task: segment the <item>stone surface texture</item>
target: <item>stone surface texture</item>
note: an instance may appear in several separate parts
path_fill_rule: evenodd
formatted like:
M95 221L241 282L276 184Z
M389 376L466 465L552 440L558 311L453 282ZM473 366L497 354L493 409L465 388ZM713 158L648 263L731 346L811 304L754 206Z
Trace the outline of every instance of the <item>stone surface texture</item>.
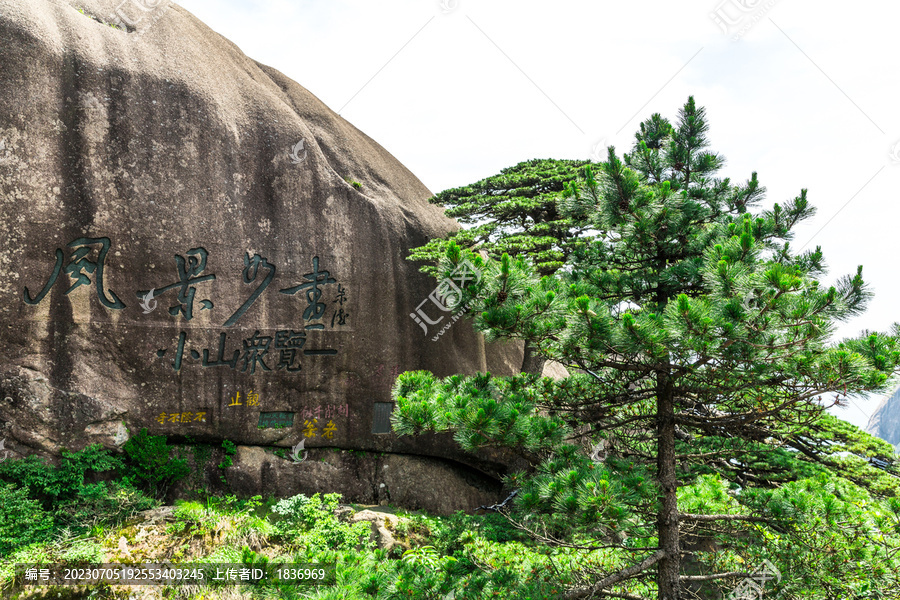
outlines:
M440 323L426 332L409 316L435 290L435 283L405 259L409 249L458 227L426 200L433 194L391 154L282 73L254 61L179 6L166 0L0 0L0 224L7 238L0 251L0 340L0 436L13 459L35 453L49 457L96 442L115 449L142 427L177 440L218 444L227 439L241 447L227 478L243 493L344 492L346 501L382 500L445 512L497 501L496 479L509 465L500 454L473 456L460 452L447 435L411 439L373 431L376 403L387 402L397 373L425 368L439 375L484 371L509 375L522 360L520 346L487 346L464 319L432 343ZM292 447L303 440L313 460L299 465L271 453ZM431 317L449 316L428 303ZM365 451L366 457L351 457L340 450ZM128 31L106 24L118 20Z
M867 432L882 439L899 448L900 448L900 389L894 391L891 395L884 398L871 416L866 428Z

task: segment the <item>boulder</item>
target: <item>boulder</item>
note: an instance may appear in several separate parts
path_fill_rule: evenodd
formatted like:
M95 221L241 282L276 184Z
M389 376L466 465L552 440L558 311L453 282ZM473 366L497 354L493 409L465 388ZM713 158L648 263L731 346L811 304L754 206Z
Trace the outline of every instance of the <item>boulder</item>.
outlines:
M310 496L316 493L341 493L346 501L362 503L402 506L410 510L425 509L437 514L451 514L462 507L468 509L495 502L502 493L502 486L495 478L458 462L440 458L391 453L375 453L319 448L311 450L301 462L277 455L273 451L256 446L238 446L233 465L222 471L228 488L248 495L262 490L277 497L290 497L300 493ZM221 481L215 473L210 473L206 481L208 486L215 489ZM215 465L220 460L216 457L209 463Z
M439 337L435 335L453 316L436 293L435 283L405 259L410 249L458 227L426 200L433 194L391 154L288 77L249 58L178 5L166 0L0 0L0 223L8 241L0 250L5 277L0 280L0 410L0 437L13 458L36 453L48 456L96 442L115 449L141 428L178 440L231 441L243 446L234 463L234 481L247 494L325 486L346 491L348 501L373 495L374 469L389 467L383 478L393 501L446 510L471 508L483 501L484 488L475 471L495 478L508 468L500 453L476 457L461 452L448 436L400 438L390 432L391 385L399 372L424 368L442 376L487 370L510 374L521 361L521 348L512 344L488 347L463 318ZM352 461L285 471L263 455L277 447L288 449L303 441L307 450L351 449L387 455L364 466ZM449 477L470 491L447 498L437 477ZM462 268L456 283L478 274Z
M396 527L400 520L397 516L389 513L377 512L367 509L358 512L351 517L351 522L369 522L372 530L370 539L375 542L378 548L389 551L400 545L391 532L396 530Z

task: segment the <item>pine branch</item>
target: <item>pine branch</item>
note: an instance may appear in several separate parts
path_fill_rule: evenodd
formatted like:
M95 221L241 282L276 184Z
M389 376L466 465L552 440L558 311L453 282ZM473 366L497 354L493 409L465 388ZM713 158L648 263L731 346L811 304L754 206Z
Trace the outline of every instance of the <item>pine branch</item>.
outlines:
M645 571L663 559L666 555L665 551L659 550L640 562L610 575L593 585L574 589L560 597L565 600L574 600L588 597L597 593L601 592L606 588L635 576Z
M709 515L703 514L679 513L679 518L698 522L717 521L736 521L772 523L775 520L762 517L758 517L742 515L718 514L713 514Z
M690 575L692 576L684 575L680 576L680 581L706 581L729 578L746 578L751 576L751 573L745 572L725 572L727 573L722 573L707 575Z
M604 597L621 598L627 600L647 600L645 597L624 593L609 592L604 590L600 592Z
M616 544L601 545L597 546L593 545L581 545L563 541L556 538L545 533L541 534L533 530L523 523L515 520L509 516L507 512L497 510L507 521L515 527L527 533L532 539L546 545L587 551L593 551L607 549L614 549L635 552L654 550L659 550L655 547L642 547L632 548Z

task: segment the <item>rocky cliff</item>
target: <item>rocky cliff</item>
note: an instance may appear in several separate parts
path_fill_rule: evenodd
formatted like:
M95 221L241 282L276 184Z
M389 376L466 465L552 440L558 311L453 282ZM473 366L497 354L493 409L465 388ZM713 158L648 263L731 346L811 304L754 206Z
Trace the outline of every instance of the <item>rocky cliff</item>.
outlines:
M240 448L227 478L246 493L338 491L357 501L382 501L386 490L404 488L404 503L443 512L495 501L503 463L462 454L443 437L402 439L389 432L390 386L398 372L423 368L441 375L482 370L506 372L522 355L502 347L486 353L484 343L463 320L432 343L433 330L410 317L434 291L435 284L404 259L409 249L457 226L427 201L431 192L382 147L325 106L315 96L274 69L258 64L179 6L164 0L0 0L0 224L6 236L0 254L4 275L0 280L0 434L13 458L99 443L115 447L141 428L179 440L234 441ZM304 442L309 459L298 465L271 452ZM345 449L369 454L337 457ZM427 303L434 319L443 314Z
M900 388L889 396L885 397L871 416L866 428L867 432L884 440L896 446L900 444Z

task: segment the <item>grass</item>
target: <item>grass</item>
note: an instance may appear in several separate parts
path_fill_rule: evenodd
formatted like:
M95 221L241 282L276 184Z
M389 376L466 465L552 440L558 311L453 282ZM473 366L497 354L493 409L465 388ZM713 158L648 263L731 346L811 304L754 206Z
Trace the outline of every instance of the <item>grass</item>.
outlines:
M413 598L441 600L445 598L551 598L559 584L541 580L552 572L551 559L564 576L584 556L560 558L561 553L528 542L498 515L474 516L461 513L448 517L433 516L420 511L414 513L395 507L374 507L377 511L397 515L401 520L391 533L401 545L391 552L379 549L369 540L370 524L345 522L335 516L339 495L299 496L288 499L240 499L230 496L178 501L167 519L153 524L140 519L123 525L97 528L89 534L76 536L59 533L54 539L16 549L0 570L0 596L15 591L10 564L40 562L123 562L122 544L134 562L227 563L259 565L271 562L306 562L334 565L334 584L314 587L267 584L263 586L217 588L209 586L159 587L160 598L202 600L214 598L255 599L295 598L357 600ZM110 595L93 597L123 597L111 587ZM351 505L356 510L370 508L363 505Z
M60 466L51 465L35 457L0 464L0 597L29 598L12 570L17 563L85 564L112 563L235 563L250 566L272 563L318 563L334 569L334 583L315 588L271 583L254 587L195 585L152 588L153 597L172 600L330 598L361 600L513 598L550 599L602 562L605 568L620 566L622 556L553 549L532 542L497 514L476 516L459 513L445 518L388 506L351 505L351 509L396 515L398 522L387 526L396 543L390 550L378 548L369 522L349 520L337 494L297 495L287 499L200 495L163 508L148 494L178 475L183 478L188 449L169 445L164 437L141 434L132 437L121 458L93 445L75 453L64 451ZM88 597L68 589L61 598L126 598L113 586L93 586ZM205 469L212 448L204 446L194 455L194 469ZM235 443L222 442L226 459L236 451ZM133 464L139 457L142 468Z

